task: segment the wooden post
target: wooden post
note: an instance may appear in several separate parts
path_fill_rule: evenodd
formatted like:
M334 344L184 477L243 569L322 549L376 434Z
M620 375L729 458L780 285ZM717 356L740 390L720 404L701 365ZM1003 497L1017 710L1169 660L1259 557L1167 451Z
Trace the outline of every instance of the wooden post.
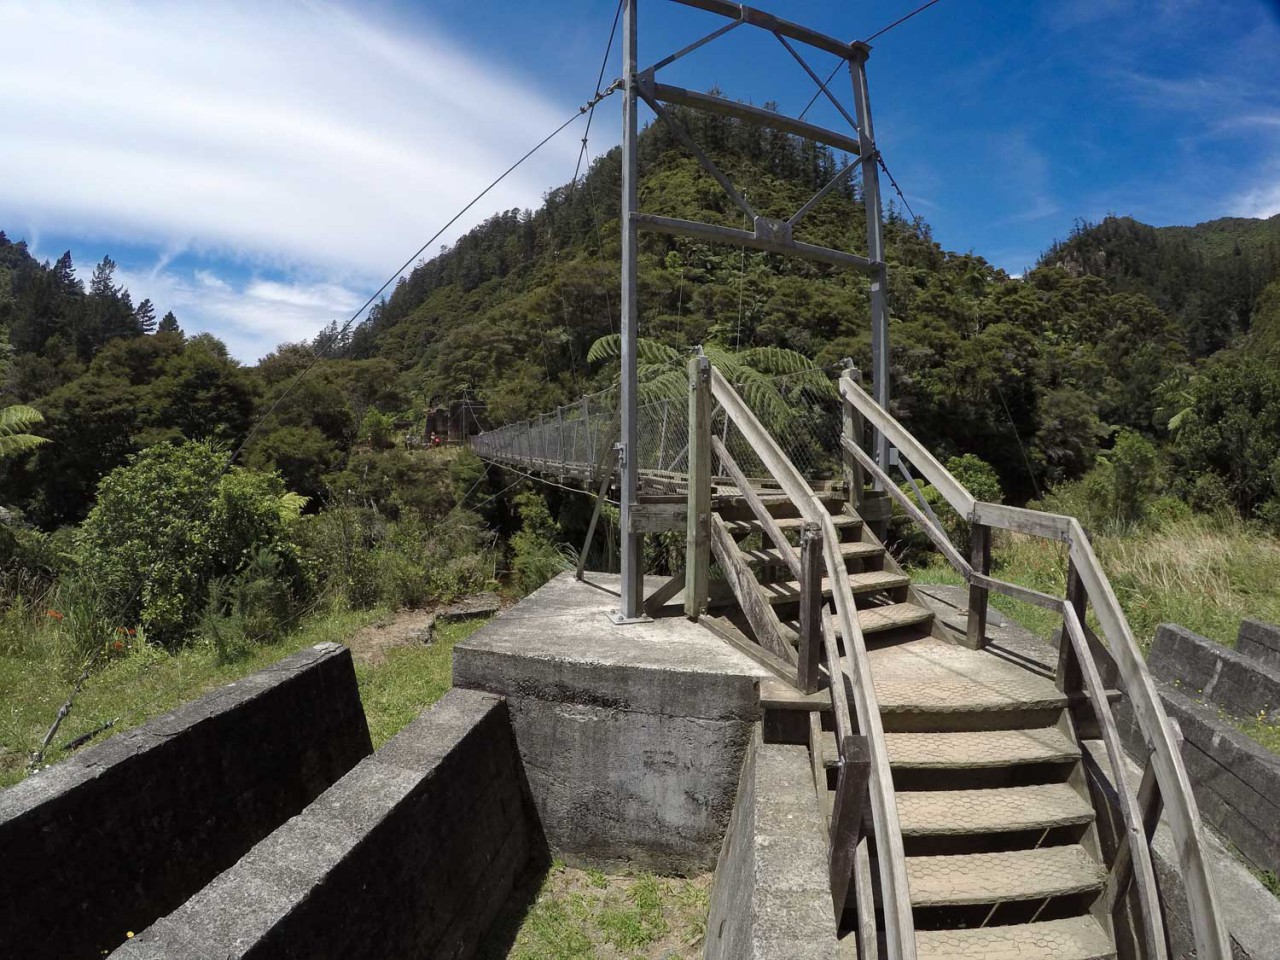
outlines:
M982 649L986 642L989 592L987 588L971 584L969 588L969 594L966 645L973 649ZM990 572L991 550L991 530L989 526L972 521L970 539L970 565L975 572L988 576Z
M1059 637L1058 663L1055 680L1059 690L1069 694L1078 692L1084 687L1080 664L1075 652L1074 646L1065 632L1065 626ZM1082 626L1086 624L1087 593L1074 562L1069 559L1066 577L1066 600L1073 608Z
M846 487L846 497L855 512L860 512L865 481L863 470L858 460L842 446L843 477ZM861 414L850 401L842 398L842 432L847 439L861 449L864 438L864 420ZM860 379L860 372L850 365L842 374L842 378L857 386Z
M837 784L831 821L829 844L829 875L835 915L838 919L843 914L850 881L854 872L855 852L861 838L870 772L870 754L865 736L847 736L841 745Z
M688 366L689 384L689 428L688 505L686 559L685 615L696 621L707 604L710 555L711 472L710 387L710 361L702 355L690 359Z
M821 528L817 523L805 523L801 535L799 644L798 681L800 689L806 694L818 691L820 677L819 666L822 639L822 578L823 546Z

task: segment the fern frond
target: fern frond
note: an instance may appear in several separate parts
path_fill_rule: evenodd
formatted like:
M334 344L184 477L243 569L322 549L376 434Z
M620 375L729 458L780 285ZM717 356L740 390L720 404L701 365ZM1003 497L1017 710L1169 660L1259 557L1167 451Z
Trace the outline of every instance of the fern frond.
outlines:
M637 356L640 363L653 364L664 364L672 362L681 356L679 351L657 341L646 338L639 338L637 345ZM592 344L587 356L588 362L593 363L622 357L622 337L618 334L610 334L599 338Z
M671 370L650 380L638 384L638 403L645 404L665 400L680 401L685 399L688 389L688 380L685 372L678 370Z
M31 427L44 421L43 415L37 409L24 405L15 405L0 409L0 436L6 436L27 431Z
M738 355L744 362L760 372L778 375L803 373L820 369L811 359L796 351L775 346L753 347Z
M0 435L0 459L4 459L24 452L49 442L47 438L25 434Z

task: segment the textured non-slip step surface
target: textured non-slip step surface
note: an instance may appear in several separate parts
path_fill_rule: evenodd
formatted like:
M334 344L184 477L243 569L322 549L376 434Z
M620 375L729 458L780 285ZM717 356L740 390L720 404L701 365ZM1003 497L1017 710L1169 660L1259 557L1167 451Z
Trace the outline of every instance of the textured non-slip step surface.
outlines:
M876 544L859 541L842 542L837 545L840 554L844 560L870 558L882 556L885 552L884 548ZM746 560L752 563L761 563L779 564L786 563L779 550L773 548L765 549L757 548L755 549L742 549L741 552Z
M864 637L902 628L916 626L926 629L934 617L933 612L909 602L903 602L863 608L857 611L860 627ZM784 624L784 635L794 647L798 640L795 621ZM840 636L838 621L836 621L836 636Z
M993 903L999 901L1037 899L1100 890L1106 872L1081 846L1072 845L1005 852L906 858L906 868L913 907L956 906Z
M910 578L904 574L887 571L868 571L868 572L849 574L847 578L854 594L872 593L909 586ZM801 594L800 583L796 581L783 581L760 585L769 603L780 604L800 602ZM821 586L823 596L830 597L832 592L832 582L828 579L823 579Z
M948 836L1038 830L1088 823L1095 817L1092 806L1067 784L1041 784L1029 786L970 790L901 791L896 794L903 836Z
M1081 756L1080 748L1054 726L1034 729L938 733L888 733L886 739L890 761L894 767L908 769L984 769L1035 763L1068 762Z
M1117 955L1108 935L1091 916L1064 919L1015 925L939 931L917 931L916 939L918 960L1066 960L1110 960Z
M725 521L725 525L731 534L738 535L744 535L762 531L762 526L757 519ZM859 518L845 515L832 515L831 518L837 529L860 529L863 522ZM806 521L802 518L778 518L775 522L782 531L797 531L803 528Z
M1064 763L1079 760L1081 750L1054 726L1033 729L960 732L886 733L886 743L891 766L896 769L931 770L970 770L999 768L1038 763ZM836 746L834 732L826 732L823 754L832 765Z
M956 713L1062 709L1068 701L1051 680L987 652L972 650L934 638L923 638L910 643L870 649L869 656L874 685L882 713Z

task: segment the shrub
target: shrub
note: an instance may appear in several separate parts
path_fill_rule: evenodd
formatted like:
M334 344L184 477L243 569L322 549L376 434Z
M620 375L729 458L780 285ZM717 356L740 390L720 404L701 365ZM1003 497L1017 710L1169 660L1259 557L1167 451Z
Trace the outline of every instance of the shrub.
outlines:
M515 498L516 509L522 521L522 528L511 537L514 584L521 593L528 594L537 589L563 570L569 569L569 563L558 547L554 539L557 529L544 499L535 492L523 492Z
M84 578L102 592L104 607L117 624L141 623L153 639L168 646L181 640L196 626L207 601L211 582L219 577L234 577L252 563L264 548L278 557L283 576L296 576L297 569L287 533L304 505L302 499L286 492L278 476L237 468L224 472L226 457L205 442L154 445L113 471L99 485L97 503L80 529Z

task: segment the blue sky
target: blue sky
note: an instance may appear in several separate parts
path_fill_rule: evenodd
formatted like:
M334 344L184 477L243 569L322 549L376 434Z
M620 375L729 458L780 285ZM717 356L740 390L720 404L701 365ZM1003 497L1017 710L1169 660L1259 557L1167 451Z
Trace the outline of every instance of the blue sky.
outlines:
M348 315L383 279L496 174L573 112L592 92L615 0L435 0L419 3L234 2L176 3L81 0L0 0L0 58L7 72L0 140L0 228L49 259L70 248L83 276L108 252L134 295L176 312L187 330L212 330L246 361ZM979 253L1012 273L1020 272L1078 219L1125 213L1157 225L1280 213L1280 7L1278 0L1068 0L1016 3L943 0L874 43L869 72L879 146L914 210L928 219L945 248ZM812 83L773 38L743 27L670 69L672 81L798 112L812 96ZM544 191L571 178L580 132L574 126L486 199L445 240L497 209L537 205ZM919 3L779 0L763 8L847 39L866 37ZM641 61L651 62L720 24L718 18L662 0L641 0ZM596 154L617 142L620 102L615 96L598 111L589 149ZM822 102L809 118L834 126L842 121ZM814 51L809 60L825 76L832 60ZM616 47L608 78L621 70Z

